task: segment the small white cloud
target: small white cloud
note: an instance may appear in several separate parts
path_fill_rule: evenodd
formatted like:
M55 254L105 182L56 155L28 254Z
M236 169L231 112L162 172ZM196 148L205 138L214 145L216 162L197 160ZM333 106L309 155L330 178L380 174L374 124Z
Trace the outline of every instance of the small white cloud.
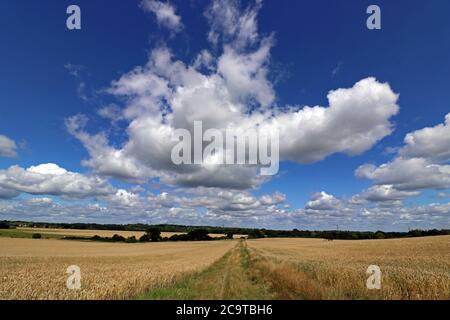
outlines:
M305 208L307 209L314 210L322 211L323 210L335 210L339 208L341 204L341 201L334 197L334 196L322 191L323 192L318 192L313 194L311 197L310 201L308 201Z
M409 197L416 196L420 194L418 191L403 191L397 190L391 185L377 185L369 188L359 195L357 197L364 200L375 202L380 202L399 201Z
M445 116L445 123L436 125L437 126L424 128L407 134L404 140L405 145L399 152L400 155L404 157L410 157L423 158L441 162L450 161L450 113Z
M11 139L3 135L0 135L0 157L13 157L17 156L17 146L14 140Z
M113 122L117 122L124 119L122 112L122 111L117 105L113 104L100 108L97 112L100 117L111 120Z
M174 6L167 2L163 2L155 0L144 0L141 2L141 6L145 11L154 13L156 17L157 23L166 27L173 32L178 32L184 27L181 21L181 17L175 13L176 10Z

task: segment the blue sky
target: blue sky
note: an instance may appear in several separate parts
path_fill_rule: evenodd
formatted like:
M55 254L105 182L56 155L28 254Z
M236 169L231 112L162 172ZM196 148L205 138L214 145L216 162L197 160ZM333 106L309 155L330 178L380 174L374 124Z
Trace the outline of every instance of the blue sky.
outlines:
M368 229L405 230L412 227L431 228L446 228L450 226L449 182L450 138L450 124L445 126L445 117L450 111L450 26L448 1L376 1L381 10L382 30L366 29L366 9L371 1L245 1L211 2L201 0L161 2L165 7L152 4L147 7L139 1L34 1L3 1L0 5L2 26L0 32L3 43L0 58L2 64L0 133L10 144L0 141L0 218L29 220L121 222L165 222L289 228L331 228L338 223L349 229ZM213 178L201 174L194 185L186 186L179 172L173 172L157 159L145 161L145 150L139 150L130 134L130 124L144 121L143 111L132 117L116 119L99 115L99 110L112 105L119 114L133 108L136 92L120 93L135 67L145 68L155 50L163 48L171 53L171 59L192 67L201 50L208 50L217 64L224 55L224 48L230 45L236 57L245 57L263 47L265 38L269 42L270 53L257 68L265 72L262 78L249 80L248 92L240 93L259 100L252 86L268 91L270 108L287 113L289 105L297 111L306 106L330 106L326 95L332 90L353 88L359 81L372 77L377 79L366 88L378 98L378 85L388 84L386 95L399 94L394 103L400 110L393 110L378 122L365 120L371 141L361 150L352 153L333 146L312 163L304 163L304 153L313 149L313 140L308 144L294 139L302 134L293 130L288 134L300 149L286 148L277 177L236 190L222 181L210 184L221 174L233 176L234 172L216 174ZM339 125L331 131L316 131L310 121L302 138L326 141L336 135L350 144L351 137L363 133L355 121L360 118L346 117L343 111L338 116ZM76 3L82 11L82 30L71 31L66 28L66 7ZM231 80L215 66L208 70L205 64L198 72L207 76L221 75L226 83L224 90L230 90L230 102L245 105L246 101L233 97ZM252 35L242 28L229 28L248 13L248 24L257 26ZM102 192L80 192L61 178L66 173L68 181L80 178L80 188L101 188ZM358 96L359 101L351 102L367 110L367 118L373 117L373 105L361 105L371 97ZM156 11L162 8L171 9L170 13L181 20L159 20ZM88 145L99 145L99 133L108 141L102 150L92 151ZM125 176L113 169L129 167L140 174ZM404 144L405 135L415 132L418 136L414 143ZM214 45L207 35L212 30L219 35L219 42ZM109 156L120 162L113 168L105 168ZM388 125L392 129L380 135L375 128ZM357 169L370 164L375 167L358 175ZM224 18L224 6L237 16ZM244 45L238 44L237 36L247 37ZM171 86L187 86L170 78ZM75 128L68 128L68 119L74 119ZM139 70L144 77L156 71ZM203 197L221 205L205 204ZM230 192L229 196L216 198L221 192ZM233 71L237 64L222 66ZM393 171L382 172L384 163ZM138 98L149 99L151 94L145 93ZM395 160L404 172L391 165ZM42 176L29 178L30 171ZM122 158L114 158L112 147ZM54 164L53 167L37 167L42 164ZM348 148L356 151L358 142ZM380 101L379 112L386 110Z

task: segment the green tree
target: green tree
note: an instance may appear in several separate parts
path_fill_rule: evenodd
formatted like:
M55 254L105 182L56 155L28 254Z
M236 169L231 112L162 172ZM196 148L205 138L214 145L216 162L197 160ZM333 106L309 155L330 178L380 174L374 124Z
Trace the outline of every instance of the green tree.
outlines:
M384 239L386 238L385 233L381 231L377 231L374 236L375 236L375 239Z
M124 242L126 240L123 236L116 234L115 233L111 239L114 242Z
M265 236L263 231L258 229L255 229L250 232L249 233L249 238L264 238L264 236Z
M154 242L156 242L160 240L161 238L161 230L158 228L151 228L147 229L146 233L151 241Z
M187 240L200 241L210 240L213 239L209 236L209 232L207 230L203 229L196 229L189 232L188 232L187 236Z

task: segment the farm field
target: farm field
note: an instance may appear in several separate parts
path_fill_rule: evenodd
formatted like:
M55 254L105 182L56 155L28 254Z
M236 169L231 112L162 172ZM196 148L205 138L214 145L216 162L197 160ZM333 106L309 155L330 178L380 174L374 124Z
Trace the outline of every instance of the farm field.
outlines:
M170 284L187 273L200 270L207 267L219 259L228 251L235 246L237 241L230 240L226 241L161 243L138 243L134 244L116 243L104 243L73 241L0 238L0 299L126 299L156 287ZM69 265L77 265L81 268L82 290L67 290L66 285L67 276L66 270Z
M18 227L17 230L29 233L34 233L49 234L65 236L70 236L91 237L97 235L103 237L111 237L116 234L120 235L124 237L128 237L135 236L138 240L143 234L144 236L144 231L126 231L104 230L88 230L68 229L46 228L22 228ZM161 232L161 237L169 237L175 234L182 234L175 232Z
M450 236L437 236L435 237L395 239L383 240L373 240L327 241L319 239L264 239L256 241L252 240L248 241L249 252L253 266L262 278L268 282L276 293L278 298L285 299L450 299ZM365 273L369 265L376 265L380 267L382 274L381 290L367 290L366 281L369 275Z
M103 237L111 237L116 234L120 235L124 237L128 237L135 236L138 240L143 234L144 236L144 231L126 231L104 230L90 230L68 229L46 228L23 228L19 227L16 230L28 233L36 233L56 235L63 236L70 236L91 237L97 235ZM161 237L169 237L173 235L180 234L184 234L181 232L161 232ZM211 237L221 237L226 236L223 234L210 234ZM242 235L234 235L235 239Z
M450 236L381 240L370 240L328 241L320 239L280 239L230 240L204 242L116 243L102 243L75 241L0 238L0 299L216 299L247 300L256 299L450 299ZM67 290L65 283L67 278L66 269L70 265L79 265L82 273L82 289L78 291ZM381 290L367 290L366 281L369 276L366 272L368 265L378 265L382 272Z
M318 299L450 299L450 236L436 237L383 240L366 240L328 241L320 239L264 239L241 241L233 251L202 273L193 277L185 279L172 287L159 289L149 292L139 298L156 299L207 299L211 297L219 299ZM381 290L368 290L366 286L368 265L378 265L382 272Z

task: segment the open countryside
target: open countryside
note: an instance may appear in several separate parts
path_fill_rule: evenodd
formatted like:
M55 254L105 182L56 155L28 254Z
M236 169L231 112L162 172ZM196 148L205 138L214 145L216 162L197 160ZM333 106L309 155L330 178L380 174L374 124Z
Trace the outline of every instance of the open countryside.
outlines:
M158 242L154 243L102 243L87 241L73 241L54 239L33 239L0 237L0 299L240 299L428 299L450 299L450 236L427 237L375 240L334 240L294 238L235 239L211 241ZM380 266L382 273L382 285L380 290L370 290L366 289L367 267L373 264ZM82 278L80 290L69 290L66 286L66 268L71 265L80 266Z

